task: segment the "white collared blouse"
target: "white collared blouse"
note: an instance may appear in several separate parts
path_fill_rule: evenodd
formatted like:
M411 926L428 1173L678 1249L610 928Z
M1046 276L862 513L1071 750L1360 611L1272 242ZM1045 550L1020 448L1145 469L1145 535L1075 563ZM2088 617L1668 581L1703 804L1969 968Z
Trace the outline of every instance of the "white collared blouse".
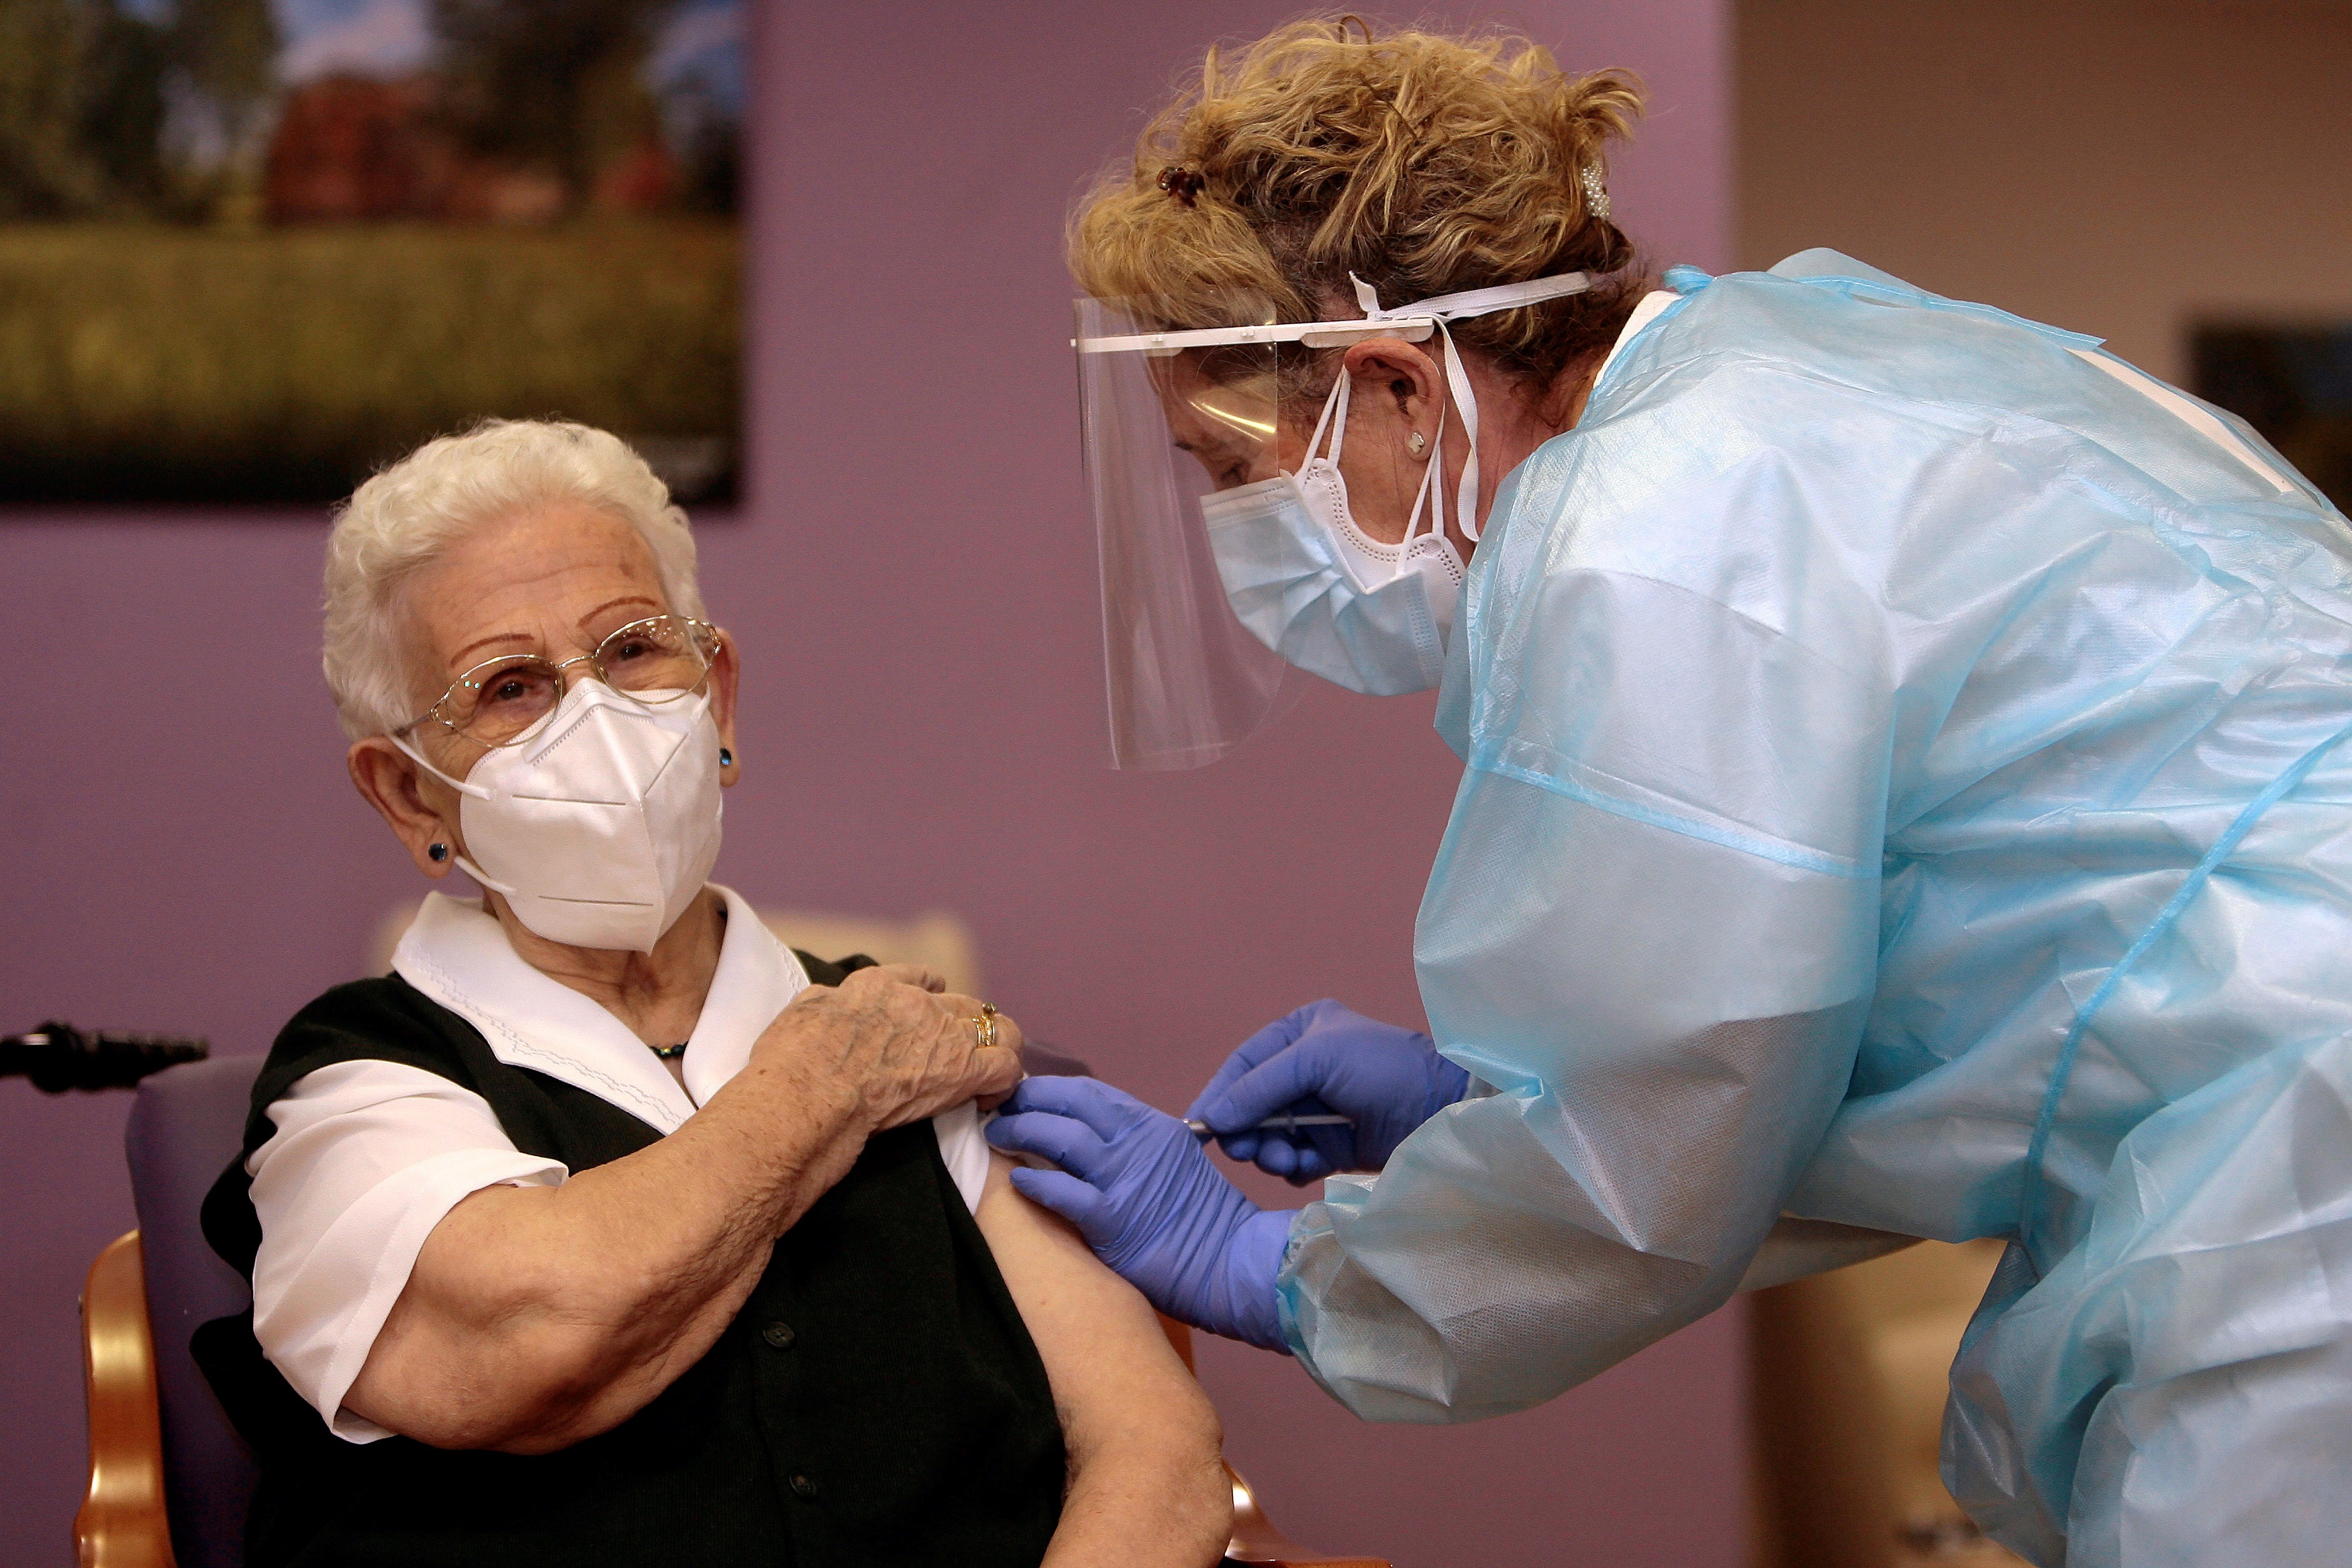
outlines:
M390 1061L357 1060L307 1074L267 1110L277 1130L246 1162L263 1236L254 1268L255 1332L267 1357L341 1438L362 1444L392 1435L341 1407L433 1227L463 1198L493 1184L560 1184L571 1173L562 1163L520 1152L480 1095L422 1068ZM717 885L730 916L711 987L682 1061L683 1085L620 1020L594 1001L533 969L517 954L496 920L473 904L431 894L396 949L393 968L415 988L478 1027L499 1061L559 1079L628 1112L666 1135L675 1131L743 1067L758 1037L809 980L802 966L740 896ZM977 1207L989 1166L975 1106L968 1102L933 1120L944 1162L967 1204Z

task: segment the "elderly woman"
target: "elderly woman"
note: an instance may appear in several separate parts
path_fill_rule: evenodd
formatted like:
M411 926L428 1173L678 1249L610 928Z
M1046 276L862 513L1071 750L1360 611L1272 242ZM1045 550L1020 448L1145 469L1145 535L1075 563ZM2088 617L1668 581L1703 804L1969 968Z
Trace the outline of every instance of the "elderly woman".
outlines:
M428 896L385 977L336 987L301 1011L278 1037L257 1084L244 1149L206 1203L207 1235L254 1283L254 1313L199 1331L199 1358L264 1464L248 1533L251 1564L1210 1563L1229 1513L1215 1419L1142 1302L1061 1224L1015 1194L980 1135L973 1101L1019 1079L1017 1027L918 970L818 961L778 944L740 897L712 883L723 788L736 784L737 647L704 614L688 525L651 471L613 436L571 425L512 422L433 442L359 489L329 544L325 670L348 734L351 776L427 879L466 869L482 897Z

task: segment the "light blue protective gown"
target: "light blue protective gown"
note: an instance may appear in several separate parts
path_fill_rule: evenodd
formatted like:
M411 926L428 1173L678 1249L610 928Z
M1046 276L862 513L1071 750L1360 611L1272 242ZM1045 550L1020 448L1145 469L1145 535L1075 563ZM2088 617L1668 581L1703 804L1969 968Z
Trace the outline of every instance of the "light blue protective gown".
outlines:
M1460 1421L1534 1405L1722 1304L1781 1213L1924 1237L2015 1238L1957 1364L1945 1462L1952 1490L1991 1533L2040 1564L2307 1563L2352 1548L2352 526L2241 423L2180 399L2170 411L2094 341L1927 294L1832 252L1812 251L1764 274L1669 276L1685 298L1624 346L1574 431L1544 446L1507 483L1474 564L1441 703L1440 728L1468 763L1416 931L1423 995L1444 1051L1497 1090L1451 1108L1406 1141L1381 1175L1336 1178L1295 1226L1281 1283L1286 1333L1319 1382L1360 1415L1383 1420Z

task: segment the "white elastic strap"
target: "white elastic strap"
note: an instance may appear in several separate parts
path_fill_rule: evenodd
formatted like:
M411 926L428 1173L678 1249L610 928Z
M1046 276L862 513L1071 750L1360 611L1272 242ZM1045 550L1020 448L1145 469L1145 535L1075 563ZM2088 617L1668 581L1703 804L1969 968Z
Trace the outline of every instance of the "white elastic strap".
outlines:
M1360 306L1369 320L1434 318L1440 321L1486 314L1587 291L1594 284L1591 274L1577 272L1421 300L1391 312L1380 307L1375 289L1350 272L1349 276Z
M1481 536L1475 514L1479 497L1478 426L1475 400L1464 364L1446 322L1453 319L1487 314L1590 290L1593 283L1590 275L1580 272L1422 300L1393 314L1435 320L1444 345L1444 357L1449 390L1463 416L1468 450L1455 500L1457 521L1465 541L1475 544ZM1369 320L1387 320L1391 314L1381 306L1376 289L1351 272L1349 276L1359 305ZM1433 531L1442 532L1443 481L1436 483ZM1433 458L1433 465L1442 465L1442 453ZM1412 521L1419 520L1418 497ZM1407 540L1413 535L1409 521Z
M1307 450L1306 460L1313 460L1321 447L1327 426L1331 430L1330 462L1336 467L1339 458L1349 396L1350 374L1343 361Z
M1381 309L1371 287L1350 276L1366 316L1360 320L1227 327L1072 339L1073 346L1082 354L1140 352L1155 357L1171 356L1190 348L1258 343L1303 342L1313 348L1341 346L1361 340L1368 324L1390 323L1408 341L1421 341L1434 321L1491 313L1590 290L1594 280L1588 274L1575 273L1438 297L1391 311Z
M1444 345L1444 355L1448 383L1454 402L1463 415L1468 450L1456 497L1457 518L1465 540L1475 544L1481 535L1475 516L1479 489L1478 425L1475 395L1470 386L1465 368L1443 319L1439 323Z
M490 799L488 792L466 781L454 778L440 770L398 734L388 734L386 738L391 740L394 746L438 780L462 794L481 799Z
M453 862L481 888L511 898L515 895L515 888L488 878L469 858L462 854L456 854Z
M1441 400L1433 452L1411 513L1402 544L1409 544L1414 537L1425 502L1430 503L1430 531L1442 536L1444 510L1442 442L1445 427L1446 409L1444 400ZM1343 362L1307 449L1307 460L1312 460L1321 449L1326 428L1331 433L1328 460L1336 467L1339 461L1350 395L1351 374ZM1475 467L1465 472L1475 483ZM1451 359L1450 334L1447 339Z
M1446 426L1446 408L1444 401L1441 400L1430 457L1423 483L1417 494L1402 542L1409 545L1414 537L1421 518L1424 499L1430 503L1430 531L1434 535L1442 535L1444 504L1443 477L1443 438Z
M397 748L437 779L463 794L484 799L489 798L488 792L462 781L452 778L437 768L397 734L387 735ZM454 853L454 863L480 887L510 897L514 894L514 887L491 879L464 853Z

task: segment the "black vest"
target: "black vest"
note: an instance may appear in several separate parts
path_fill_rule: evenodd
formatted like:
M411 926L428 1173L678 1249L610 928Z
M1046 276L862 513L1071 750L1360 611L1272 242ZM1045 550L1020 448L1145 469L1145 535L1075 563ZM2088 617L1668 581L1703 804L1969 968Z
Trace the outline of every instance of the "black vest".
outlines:
M249 1313L205 1325L194 1338L197 1360L263 1465L247 1532L248 1567L436 1564L462 1568L777 1564L1036 1564L1058 1520L1066 1461L1050 1391L1040 1358L925 1122L875 1136L850 1173L776 1243L770 1265L734 1322L695 1366L618 1428L547 1456L440 1450L398 1436L358 1446L336 1437L259 1352ZM306 1073L338 1061L373 1058L419 1067L481 1094L517 1148L582 1171L653 1144L658 1131L604 1100L542 1074L499 1062L477 1029L395 977L340 985L303 1009L279 1036L257 1082L244 1142L247 1155L274 1131L265 1110ZM213 1247L249 1279L260 1235L241 1157L208 1194L203 1225ZM836 984L848 969L802 957L814 981Z

